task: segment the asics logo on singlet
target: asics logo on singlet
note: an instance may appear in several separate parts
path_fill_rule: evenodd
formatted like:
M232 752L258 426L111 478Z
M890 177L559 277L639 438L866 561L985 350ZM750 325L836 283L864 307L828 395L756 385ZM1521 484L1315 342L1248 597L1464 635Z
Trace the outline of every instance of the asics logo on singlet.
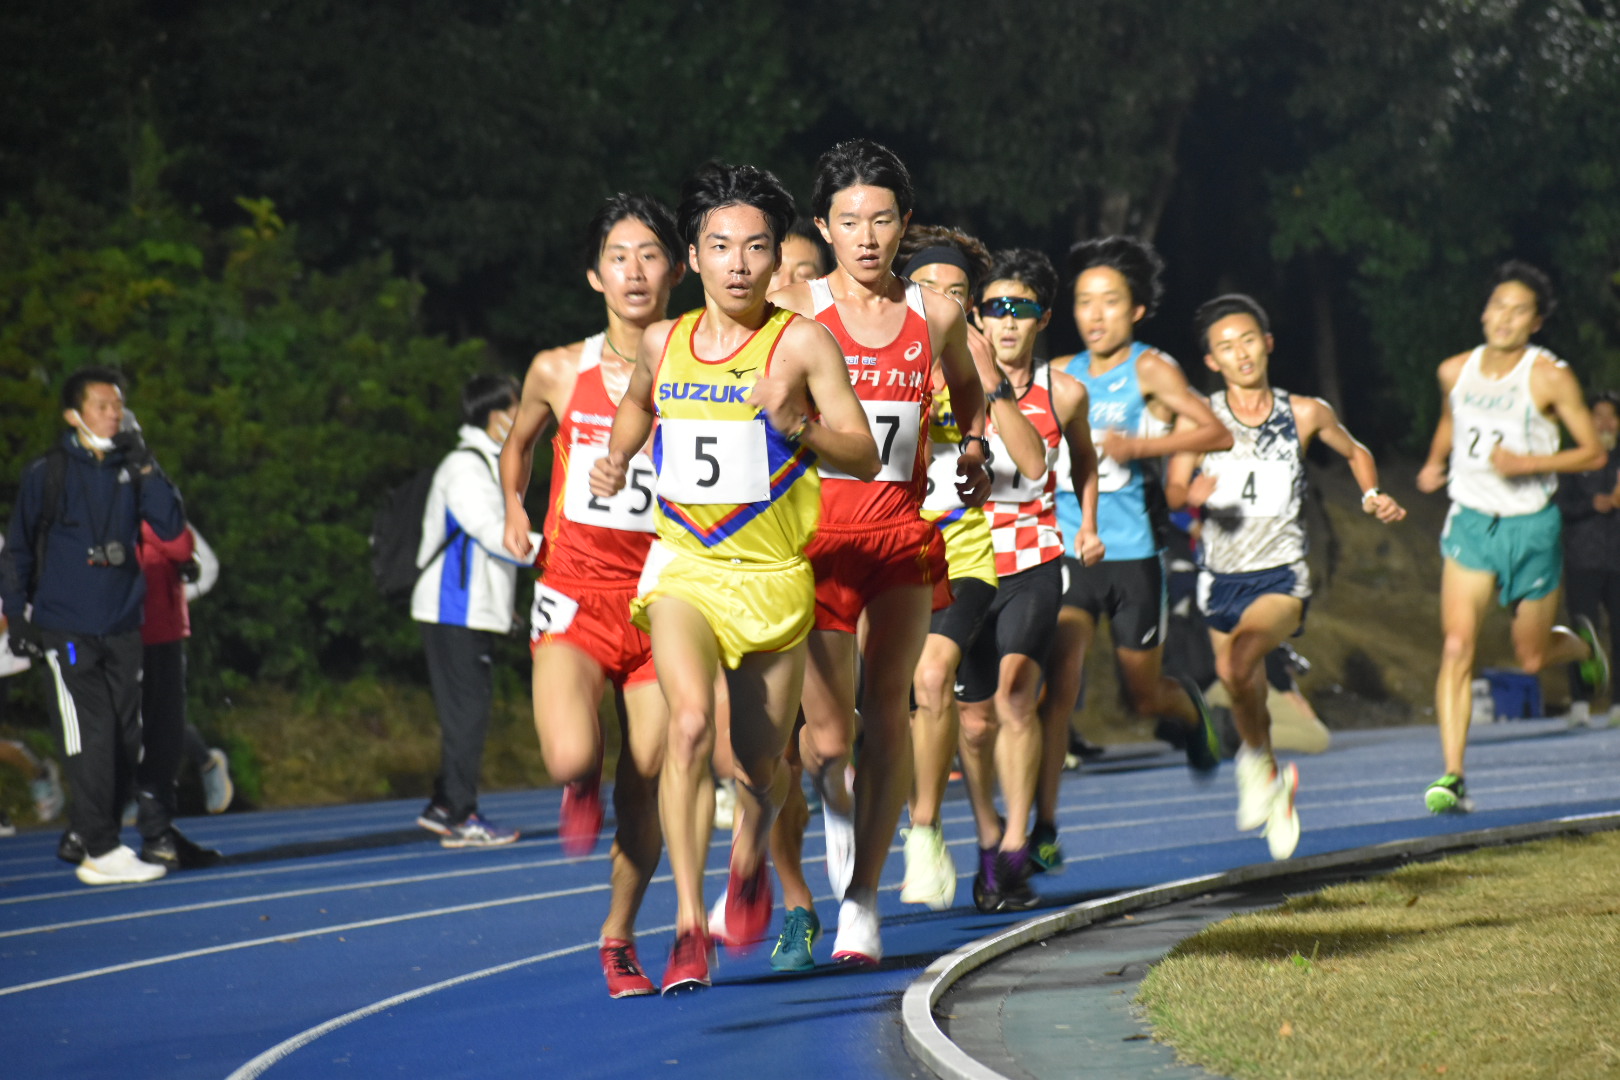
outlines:
M1122 377L1115 382L1108 385L1106 389L1110 392L1117 392L1125 387L1129 377Z
M1127 419L1127 403L1122 401L1093 401L1090 413L1090 424L1094 427L1116 427L1124 425Z
M746 404L751 389L740 385L728 386L700 383L684 382L682 383L667 383L659 385L659 399L664 401L677 400L723 404L729 403Z
M909 346L904 354L904 359L908 362L916 360L921 354L923 346L920 341L915 341Z
M612 416L575 411L570 414L570 421L576 425L611 427L614 420Z

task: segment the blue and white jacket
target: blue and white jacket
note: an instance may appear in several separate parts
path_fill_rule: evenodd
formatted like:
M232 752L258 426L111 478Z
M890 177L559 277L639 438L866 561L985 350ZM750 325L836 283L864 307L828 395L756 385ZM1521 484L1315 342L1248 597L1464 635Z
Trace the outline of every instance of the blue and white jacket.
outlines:
M412 593L411 614L416 621L469 627L504 634L512 629L517 569L520 564L504 550L505 502L498 480L500 446L483 430L466 424L460 428L458 448L443 459L435 473L425 508L417 563L423 570ZM426 565L448 536L455 534L441 556Z

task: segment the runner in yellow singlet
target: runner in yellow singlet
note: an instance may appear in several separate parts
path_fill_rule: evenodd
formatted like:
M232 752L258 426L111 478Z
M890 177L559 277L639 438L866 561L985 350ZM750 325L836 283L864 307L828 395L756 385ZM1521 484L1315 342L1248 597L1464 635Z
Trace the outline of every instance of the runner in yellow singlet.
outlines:
M730 693L731 733L741 823L734 835L726 915L730 942L745 945L761 939L770 920L772 901L765 851L771 822L785 799L788 774L782 757L800 699L807 637L814 615L814 580L802 550L815 532L819 511L818 458L856 476L872 478L880 468L876 444L849 383L841 351L825 327L768 304L766 296L794 210L793 200L770 173L748 166L708 165L687 182L676 218L705 292L704 308L646 330L630 384L615 416L608 452L592 469L591 490L606 499L624 488L628 464L656 420L657 536L631 616L650 631L659 682L670 708L670 732L660 793L661 818L678 896L676 939L663 982L664 992L709 985L712 947L706 926L698 823L713 814L712 800L699 799L714 740L714 681L723 664Z

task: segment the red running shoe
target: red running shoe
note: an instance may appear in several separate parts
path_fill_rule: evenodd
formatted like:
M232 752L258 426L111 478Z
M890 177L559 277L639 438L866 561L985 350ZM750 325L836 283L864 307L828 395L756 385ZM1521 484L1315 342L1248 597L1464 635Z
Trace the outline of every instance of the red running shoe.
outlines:
M566 784L561 805L559 827L559 836L564 854L570 857L581 857L591 854L595 848L603 825L604 813L600 795L600 777Z
M599 953L603 972L610 995L613 999L657 993L657 989L639 964L633 941L615 938L603 940Z
M762 857L755 873L745 879L733 868L728 879L725 924L728 948L745 949L763 940L771 922L773 898L767 859Z
M716 963L713 943L702 929L692 929L679 934L673 946L662 984L662 993L666 995L683 991L705 988L711 985L711 969Z

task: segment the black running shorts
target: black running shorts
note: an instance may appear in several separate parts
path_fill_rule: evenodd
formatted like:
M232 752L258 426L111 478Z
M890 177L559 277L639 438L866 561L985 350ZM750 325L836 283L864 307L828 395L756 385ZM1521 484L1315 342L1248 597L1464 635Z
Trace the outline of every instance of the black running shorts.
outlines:
M1083 567L1076 558L1063 557L1063 605L1086 611L1095 619L1107 615L1116 648L1146 650L1163 646L1166 627L1167 599L1162 558L1158 555L1138 560L1107 561Z
M965 654L979 635L987 614L997 595L997 588L978 578L957 578L950 581L954 602L931 615L930 633L947 637Z
M977 639L965 653L958 675L957 698L963 702L978 702L992 698L998 685L1001 658L1010 655L1024 655L1034 660L1045 671L1054 635L1062 590L1062 568L1059 560L1054 559L1035 567L1000 579L1000 585Z

